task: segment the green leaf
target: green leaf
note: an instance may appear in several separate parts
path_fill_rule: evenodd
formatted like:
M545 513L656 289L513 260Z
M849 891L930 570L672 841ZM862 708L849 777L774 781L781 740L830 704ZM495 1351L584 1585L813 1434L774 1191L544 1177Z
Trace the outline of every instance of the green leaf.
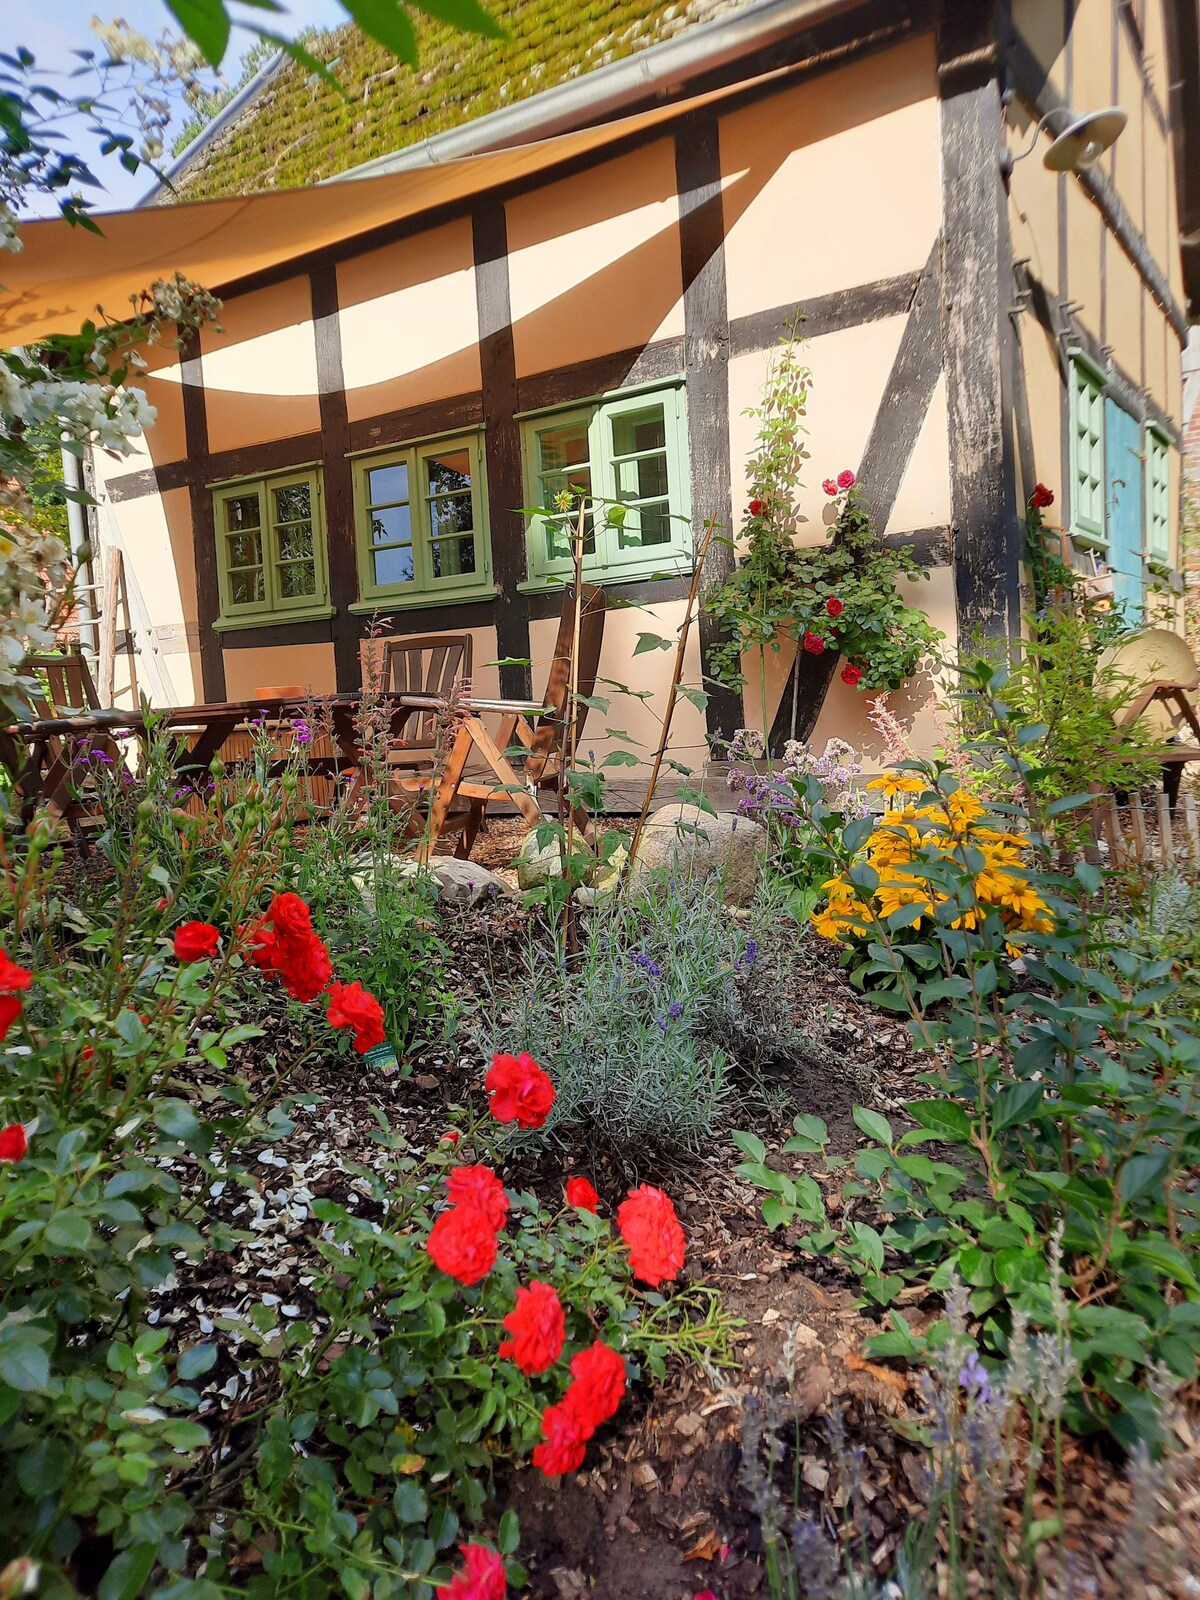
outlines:
M1165 1153L1147 1153L1133 1156L1120 1171L1119 1190L1122 1201L1127 1205L1158 1186L1171 1164L1171 1157Z
M870 1139L890 1149L893 1143L893 1133L890 1123L881 1115L867 1108L855 1106L852 1113L855 1124Z
M194 1138L199 1131L199 1122L191 1108L182 1100L175 1098L167 1098L156 1102L154 1109L154 1120L160 1131L170 1138L184 1141Z
M1030 1119L1041 1105L1043 1094L1042 1084L1035 1082L1017 1082L1008 1085L1000 1091L991 1107L991 1125L994 1133L1016 1124Z
M677 691L678 695L686 699L698 710L702 711L706 710L709 700L709 695L704 689L680 684Z
M201 1424L184 1419L175 1419L162 1426L161 1432L166 1441L176 1449L183 1450L193 1450L206 1448L210 1441L209 1433Z
M45 1227L43 1237L46 1243L54 1249L74 1253L87 1251L93 1241L93 1234L88 1219L76 1211L58 1212L50 1218Z
M98 1600L136 1600L141 1593L155 1562L155 1545L142 1544L120 1552L109 1566L100 1582L98 1590Z
M514 1554L519 1545L520 1535L519 1517L513 1508L509 1508L503 1515L499 1524L497 1542L500 1553L507 1556Z
M17 1478L23 1490L34 1499L54 1493L67 1479L73 1458L73 1452L62 1439L50 1437L37 1440L21 1454L17 1467Z
M364 32L381 44L400 60L411 66L416 66L418 59L416 34L409 16L394 0L342 0L343 7Z
M635 656L654 650L671 650L674 642L652 633L644 632L638 632L638 642L632 653Z
M13 1336L0 1344L0 1379L11 1388L26 1393L36 1393L44 1390L50 1382L50 1365L48 1352L30 1338L19 1339Z
M766 1147L762 1140L749 1132L733 1131L732 1136L733 1142L739 1150L753 1162L757 1164L765 1164L766 1156Z
M177 1376L184 1381L189 1381L209 1371L215 1364L218 1352L216 1345L202 1344L185 1349L179 1356L176 1367Z
M475 0L411 0L417 8L458 29L496 38L504 37L504 28Z
M970 1142L971 1122L965 1110L954 1102L939 1099L910 1102L906 1108L913 1119L931 1134L951 1142L966 1143Z
M210 65L215 68L220 67L228 44L231 25L223 0L166 0L167 6L186 34L198 47ZM111 1600L102 1591L100 1600Z
M1095 801L1096 797L1093 793L1084 793L1055 799L1046 806L1046 817L1054 817L1069 811L1078 809Z
M774 1195L769 1195L762 1201L762 1212L763 1220L771 1231L788 1224L794 1219L795 1209L782 1199Z

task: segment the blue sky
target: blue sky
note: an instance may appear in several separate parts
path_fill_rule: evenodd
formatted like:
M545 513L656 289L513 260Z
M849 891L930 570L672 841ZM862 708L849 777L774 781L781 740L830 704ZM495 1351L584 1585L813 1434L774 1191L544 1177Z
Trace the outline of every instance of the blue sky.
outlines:
M143 33L155 38L165 29L180 32L163 0L112 0L108 5L91 0L37 0L36 4L19 6L13 1L13 9L6 17L4 49L11 50L22 45L34 54L39 68L49 73L66 73L78 64L71 51L96 45L89 22L97 13L107 20L118 16ZM95 146L88 141L84 124L80 121L69 130L81 154L93 159L94 174L105 183L105 192L94 197L98 211L130 206L153 184L153 175L144 169L133 175L126 174L114 158L98 159ZM284 0L285 16L242 10L245 15L256 15L273 30L293 36L308 26L327 27L347 19L337 0ZM240 58L254 42L254 35L240 28L234 33L224 67L225 75L235 83L240 75ZM56 77L49 79L62 93L73 92L70 83ZM176 127L186 119L186 110L176 120ZM46 207L38 206L37 214L47 214Z

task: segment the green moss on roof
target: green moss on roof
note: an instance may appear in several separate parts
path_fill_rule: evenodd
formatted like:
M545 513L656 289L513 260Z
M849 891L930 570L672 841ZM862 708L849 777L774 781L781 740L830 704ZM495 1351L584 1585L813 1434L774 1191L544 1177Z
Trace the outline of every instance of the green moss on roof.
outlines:
M507 31L499 41L464 34L426 17L417 22L421 53L416 69L403 65L351 25L323 34L310 47L349 91L348 100L291 62L274 76L237 121L219 135L174 182L180 197L191 200L296 186L325 179L552 87L748 2L744 0L511 0L491 6Z

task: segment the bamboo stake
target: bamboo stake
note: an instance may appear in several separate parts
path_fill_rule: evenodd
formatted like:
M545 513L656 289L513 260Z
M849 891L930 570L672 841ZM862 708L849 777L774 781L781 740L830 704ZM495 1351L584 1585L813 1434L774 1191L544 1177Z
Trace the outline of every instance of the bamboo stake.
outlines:
M98 694L102 707L109 708L115 704L115 649L121 565L121 551L111 547L104 552L103 584L101 602L98 675Z
M1105 816L1110 838L1110 865L1117 867L1125 864L1126 852L1126 844L1121 826L1119 812L1114 798L1110 796L1107 802Z
M1192 860L1200 860L1200 823L1198 823L1196 803L1192 792L1187 792L1183 797L1182 803L1190 856Z
M1174 859L1174 843L1169 801L1166 793L1160 793L1157 802L1161 864L1165 867L1171 866Z
M1143 862L1149 859L1149 849L1145 823L1145 813L1140 793L1132 796L1131 812L1132 830L1135 843L1135 858Z
M704 567L715 530L715 524L711 521L706 524L704 541L696 555L693 573L688 592L684 618L679 631L672 679L658 743L646 792L615 893L619 894L629 876L651 807L669 739L670 731L683 673L686 648Z
M569 792L570 777L575 770L577 756L579 659L581 627L584 544L587 501L581 497L578 522L573 541L573 576L575 588L571 660L569 666L566 701L568 722L558 785L559 820L562 824L564 806L566 813L566 847L563 865L564 875L569 874L569 864L574 852L574 805ZM575 954L574 893L565 897L563 908L563 934L568 953Z

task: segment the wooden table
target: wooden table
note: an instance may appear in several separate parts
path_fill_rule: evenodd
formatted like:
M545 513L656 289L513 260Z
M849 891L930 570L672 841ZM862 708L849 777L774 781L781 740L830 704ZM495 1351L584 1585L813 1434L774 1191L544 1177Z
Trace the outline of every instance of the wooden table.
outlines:
M72 792L80 745L88 740L112 752L119 734L132 734L144 743L155 729L178 734L175 767L182 787L205 774L228 739L260 718L274 723L299 720L316 707L328 717L337 755L311 759L310 770L362 771L356 721L362 697L355 693L319 698L261 699L135 711L111 710L76 712L36 721L13 723L0 728L0 761L11 774L15 807L26 817L41 803L68 817L81 811ZM387 694L393 738L415 710L436 713L445 705L437 696L417 694Z

